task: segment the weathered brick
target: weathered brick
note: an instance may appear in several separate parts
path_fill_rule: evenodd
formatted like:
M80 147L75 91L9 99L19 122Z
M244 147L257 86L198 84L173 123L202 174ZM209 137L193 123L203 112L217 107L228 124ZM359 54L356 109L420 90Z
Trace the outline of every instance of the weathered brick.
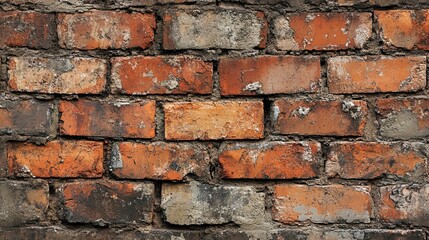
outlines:
M321 79L320 57L282 56L261 56L259 57L231 58L221 58L219 66L220 87L222 95L243 95L266 94L290 93L311 92L318 92Z
M376 104L378 116L378 120L380 127L380 135L385 138L398 139L407 139L425 137L429 136L429 99L396 98L394 99L379 99Z
M372 229L358 230L360 229L341 229L337 230L325 229L317 229L311 228L307 229L300 227L301 230L291 229L279 229L271 230L269 239L274 240L344 240L415 240L424 240L425 236L424 232L420 230L394 230Z
M312 178L317 176L318 172L318 159L317 155L320 153L321 147L320 143L312 142L266 142L268 143L246 144L229 144L224 147L220 154L219 159L222 169L223 178L242 179L281 179L304 178Z
M391 186L380 187L381 201L379 208L379 215L382 221L397 223L406 223L418 226L429 226L429 185L418 186L416 185L391 185Z
M326 171L328 175L332 177L338 175L342 178L353 179L370 179L380 177L385 174L403 177L407 176L417 178L422 177L425 173L427 157L422 154L423 151L429 153L429 146L422 143L388 143L366 142L337 142L330 144L328 159L326 163Z
M76 101L60 101L59 110L61 114L61 134L65 135L80 136L93 136L116 137L145 138L151 138L155 136L155 101L131 102L105 102L85 100L80 100Z
M188 184L163 184L162 189L162 201L161 206L164 211L166 221L172 224L183 225L221 224L232 222L241 225L247 225L260 224L264 219L264 193L259 193L252 187L218 186L196 183L198 182L192 182Z
M266 46L267 24L264 14L261 12L232 10L226 9L220 9L218 10L204 10L170 11L165 13L163 17L164 26L163 31L163 47L168 50L179 49L201 49L212 48L235 49L249 49L257 47L262 48Z
M152 219L153 208L154 190L153 184L145 183L108 182L79 182L69 183L64 186L63 194L64 202L64 218L67 222L76 223L95 223L102 224L129 223L150 223Z
M107 11L89 11L91 12L67 14L60 13L58 16L59 23L57 28L60 46L64 48L75 49L110 49L133 48L148 48L154 40L155 18L153 14L131 13Z
M297 100L279 99L274 102L272 119L274 123L275 132L282 134L313 135L344 136L362 136L366 122L366 117L368 110L366 102L358 100L343 100L345 101L334 100L330 101L316 100L311 101L307 100Z
M10 176L27 177L39 177L44 178L57 177L66 178L81 177L90 178L101 177L103 173L103 143L91 141L64 141L57 140L49 142L43 146L39 146L27 143L17 142L8 144L7 152L8 158L8 170Z
M28 227L12 228L0 229L0 240L17 240L15 239L24 240L34 240L38 240L51 239L55 240L59 239L64 240L74 240L83 239L100 240L127 239L125 238L118 238L121 234L115 234L115 232L106 230L84 229L86 230L72 230L55 226L50 227Z
M328 59L328 82L329 92L337 94L350 93L365 93L388 92L412 92L424 89L426 85L426 57L422 56L394 57L377 56L373 57L342 56Z
M7 177L7 170L8 172L7 165L7 160L6 143L2 140L0 138L0 178L4 178Z
M213 86L213 68L212 64L197 58L189 57L152 57L138 56L136 57L123 57L113 58L112 63L112 79L114 82L113 89L118 92L122 92L128 94L185 94L189 93L200 94L208 94L212 92Z
M106 60L90 58L51 58L29 57L15 57L10 58L8 66L9 70L9 86L12 91L45 93L70 94L95 94L103 91L106 83L106 73L107 65Z
M47 208L49 204L48 197L48 185L40 182L36 183L9 181L0 181L0 227L9 227L16 226L30 222L42 220L45 218Z
M297 14L289 14L278 17L274 20L273 27L276 48L280 50L335 50L357 48L362 48L371 36L372 28L372 17L371 13L301 13Z
M201 4L199 3L205 4L215 2L215 0L115 0L115 2L121 5L128 6L150 6L158 4L166 4L173 3L177 4L182 3L194 3Z
M285 184L283 185L276 185L274 195L275 198L273 212L273 219L285 223L309 221L315 223L335 223L339 222L354 223L362 222L369 223L372 212L373 205L370 193L370 187L360 186L346 186L340 185L318 186L296 185Z
M429 50L429 41L427 41L429 34L429 10L391 10L387 11L374 11L378 22L380 35L385 44L400 48L411 49L418 49Z
M55 128L53 119L54 115L53 104L47 101L25 100L4 100L0 99L0 135L3 134L32 135L47 136Z
M415 6L416 4L423 3L427 3L427 1L425 0L337 0L338 5L341 6L352 6L356 5L367 6L379 6L383 7L392 6L404 5Z
M52 47L54 44L55 36L54 32L55 26L55 18L53 14L45 14L33 12L26 12L12 11L10 12L0 12L0 29L2 29L2 33L0 36L0 48L11 47L19 47L42 48L44 49Z
M114 144L111 159L110 167L114 175L119 178L134 179L149 179L172 180L182 180L187 174L192 173L200 175L203 170L207 171L209 165L204 164L209 158L207 150L195 144L178 143L164 143L160 142L152 143L139 143L124 142Z
M167 103L164 105L165 121L165 138L171 140L193 140L198 139L202 140L219 139L257 139L262 138L264 133L263 106L263 102L253 101L220 101L218 102L183 102Z

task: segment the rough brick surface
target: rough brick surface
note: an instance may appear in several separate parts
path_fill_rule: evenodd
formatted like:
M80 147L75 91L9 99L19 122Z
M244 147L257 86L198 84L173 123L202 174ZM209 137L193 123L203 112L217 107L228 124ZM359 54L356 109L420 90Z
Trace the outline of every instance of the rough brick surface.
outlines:
M164 24L163 37L163 47L170 50L177 49L198 49L213 48L236 49L249 49L257 47L265 47L267 31L267 25L265 17L262 12L231 10L224 9L216 11L173 11L165 13L163 17Z
M373 203L369 192L371 188L363 186L344 186L340 185L318 186L296 185L288 185L284 184L275 186L274 198L275 197L273 213L273 219L284 223L309 221L315 223L333 223L337 222L356 223L360 222L369 223L372 215Z
M345 57L336 57L328 59L328 82L329 92L337 94L348 93L364 93L387 92L411 92L424 89L426 85L426 57L352 57L349 56ZM361 71L356 71L357 68Z
M427 162L425 154L429 154L429 146L422 143L391 143L359 142L349 143L351 142L337 142L330 145L328 160L326 163L326 170L328 175L333 176L339 175L341 178L354 179L370 179L380 177L384 174L406 177L411 177L418 178L423 176L426 171Z
M266 94L287 93L314 92L318 92L321 76L320 58L316 57L307 57L285 56L276 57L274 56L263 56L259 57L235 58L222 58L219 65L220 87L222 95L245 95Z
M69 14L59 14L58 19L59 23L57 28L60 46L64 48L91 49L109 49L132 48L148 48L152 43L154 38L155 18L152 14L131 13L107 11L90 11L92 12Z
M8 160L8 167L9 175L20 177L36 177L47 178L54 177L63 178L84 177L88 178L101 177L103 172L103 143L91 141L53 141L47 143L46 146L39 146L31 144L18 142L8 144L7 152Z
M379 211L380 218L384 221L398 223L405 223L420 226L429 226L429 185L428 184L422 186L404 185L393 185L382 187L380 188L381 200Z
M155 134L155 101L137 102L133 103L129 102L105 102L82 100L76 101L60 101L59 110L61 114L61 133L65 135L80 136L95 136L118 137L143 138L152 138Z
M153 184L143 183L99 182L76 182L66 184L63 191L64 205L64 219L69 222L86 223L90 222L102 226L106 224L117 223L151 223L153 207L154 189Z
M113 88L119 92L123 92L127 94L183 94L191 93L198 94L208 94L212 92L213 86L213 68L212 64L205 62L200 59L189 57L126 57L114 58L112 61L112 78L114 82Z
M190 102L170 103L164 104L165 120L165 135L166 139L177 140L192 140L199 139L203 140L218 139L258 139L263 137L264 129L263 110L263 106L262 102L252 101L221 101L219 102Z
M400 139L409 139L429 136L429 99L396 98L392 99L378 99L376 107L379 115L380 135L385 138Z
M54 46L54 41L55 37L53 29L55 28L55 18L53 14L45 14L33 12L25 12L14 11L10 12L0 12L0 29L2 29L2 33L0 37L0 48L11 47L25 47L46 49Z
M124 143L115 144L112 151L110 167L114 175L119 178L134 179L149 179L172 180L181 180L188 174L192 173L201 175L201 172L205 170L208 166L204 164L209 158L208 152L201 146L188 144L162 143L162 142L146 144L123 142Z
M375 11L375 15L379 26L380 35L385 44L400 48L411 49L418 49L429 50L429 43L427 40L429 33L429 10L392 10L388 11Z
M248 144L232 144L225 146L219 157L219 161L221 165L224 178L239 179L281 179L304 178L312 178L317 176L318 172L318 155L321 148L320 143L310 142L266 142L268 143Z
M47 184L41 183L36 183L34 184L26 182L9 181L5 182L3 180L0 184L0 227L12 227L34 221L44 220L49 203L48 196L48 188Z
M368 111L367 104L363 101L356 100L334 101L314 101L279 99L274 102L272 119L274 122L274 127L276 132L283 134L312 135L350 136L362 136L366 122L366 116Z
M53 122L54 112L52 103L47 101L27 100L18 101L8 100L4 100L0 98L0 134L39 135L45 136L49 134L54 127Z
M264 193L259 193L252 187L216 186L192 182L189 184L163 184L162 191L162 200L161 207L163 208L166 221L173 224L184 225L221 224L232 222L241 225L252 225L262 223L264 216Z
M106 84L106 79L107 65L105 60L86 58L50 58L18 57L16 58L11 58L8 65L9 71L9 86L13 91L32 92L46 93L83 94L95 94L103 91Z
M331 50L355 48L362 48L371 36L372 26L372 19L370 13L302 13L298 14L289 14L277 17L274 21L274 35L276 48L280 50Z

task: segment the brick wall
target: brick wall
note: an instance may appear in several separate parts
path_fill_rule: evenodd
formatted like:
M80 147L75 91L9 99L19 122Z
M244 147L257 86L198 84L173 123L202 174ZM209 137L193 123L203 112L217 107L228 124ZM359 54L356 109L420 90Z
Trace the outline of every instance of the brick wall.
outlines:
M195 239L360 240L378 239L427 240L429 235L429 90L427 78L427 59L429 47L429 1L423 0L81 0L0 0L0 239L114 239L191 240Z

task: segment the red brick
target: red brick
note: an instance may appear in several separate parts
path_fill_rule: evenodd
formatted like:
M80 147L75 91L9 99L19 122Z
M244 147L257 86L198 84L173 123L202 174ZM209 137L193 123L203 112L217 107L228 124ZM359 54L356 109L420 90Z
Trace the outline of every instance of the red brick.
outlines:
M194 140L198 139L202 140L221 139L258 139L262 138L264 134L263 103L255 101L221 101L217 102L187 102L167 103L164 105L165 121L165 138L169 140Z
M326 163L326 171L329 176L333 176L338 175L342 178L351 179L370 179L380 177L385 174L403 177L407 176L420 177L425 174L426 164L426 157L420 152L428 151L429 147L422 143L387 143L365 142L339 142L330 144L328 159Z
M0 181L0 198L1 202L0 209L0 227L10 227L22 225L26 223L37 222L46 218L46 213L49 205L48 190L48 186L46 183L38 182L31 183L27 182L7 181ZM2 236L0 233L0 239L3 239Z
M28 143L17 142L8 144L7 154L8 156L8 170L10 176L27 177L35 177L48 178L52 177L65 178L70 178L79 177L90 178L101 177L103 173L103 143L91 141L57 141L48 142L45 146L39 146Z
M95 94L103 91L106 83L106 74L107 64L105 60L89 58L51 58L29 57L14 57L9 60L8 69L9 67L9 86L13 91L46 93L69 94Z
M429 99L418 99L406 98L402 99L398 98L396 99L379 99L376 103L379 124L380 126L380 134L382 137L396 139L407 139L425 137L429 136Z
M135 57L123 57L113 58L112 63L112 80L115 82L113 86L114 90L128 94L185 94L189 93L200 94L211 94L213 86L213 67L211 63L205 62L200 59L191 57L150 57L139 56Z
M366 102L358 100L347 101L331 100L333 101L313 100L297 100L279 99L274 102L273 111L273 118L275 132L282 134L313 135L344 136L363 136L368 110Z
M59 24L57 28L61 47L72 49L110 49L133 48L148 48L154 40L155 18L153 14L131 13L107 11L89 11L91 12L68 14L64 14L60 13L58 17Z
M63 194L64 204L64 218L67 222L76 223L97 223L101 225L107 224L124 223L150 223L152 219L153 209L154 185L147 183L104 182L79 182L69 183L64 186Z
M163 47L168 50L181 49L202 49L213 48L236 49L251 49L257 47L264 48L266 44L267 29L267 23L263 12L231 10L233 9L220 9L218 10L208 10L202 11L198 10L176 11L172 11L166 12L163 16Z
M380 188L381 200L379 208L379 216L382 221L396 223L406 223L415 225L429 227L429 185L426 184L422 186L414 185L394 185L382 187Z
M11 47L19 47L42 48L44 49L52 47L54 44L55 36L54 32L55 26L55 18L53 14L45 14L33 12L23 12L14 11L10 12L0 12L0 28L3 32L0 36L0 48Z
M4 100L0 99L0 135L4 134L19 135L28 135L32 136L37 135L42 136L46 136L53 132L56 127L53 121L54 114L52 102L31 100Z
M274 203L273 216L274 220L285 223L310 221L314 223L335 223L339 222L354 223L369 223L372 212L373 205L370 193L370 187L360 186L346 186L340 185L318 186L296 185L276 185L274 195L275 199Z
M429 50L429 41L427 40L429 35L429 10L391 10L387 11L374 11L378 22L380 35L386 45L408 49L418 49Z
M205 164L209 158L208 152L197 145L192 145L184 143L164 143L160 142L154 143L139 143L124 142L114 145L112 154L110 167L114 175L119 178L132 179L146 179L169 180L182 180L188 174L192 173L197 174L207 169L209 163Z
M233 58L221 58L219 66L220 87L222 95L244 95L267 94L289 93L312 92L318 92L321 79L320 57L314 57L280 56L261 56L259 57Z
M238 179L282 179L305 178L312 178L318 176L318 155L321 149L320 144L315 142L267 142L269 143L247 144L229 144L224 147L220 154L219 159L222 169L223 178Z
M77 101L60 101L59 110L61 114L60 123L61 134L65 135L80 136L93 136L116 137L145 138L151 138L155 136L155 101L133 102L105 102L85 100L79 100Z
M357 48L362 48L371 36L372 28L372 17L371 13L301 13L297 14L286 14L275 19L273 25L274 29L275 46L280 50L335 50Z
M336 57L328 59L328 83L329 91L336 94L351 93L365 93L388 92L412 92L424 89L426 85L426 57L411 56L407 57L383 57L385 56L369 57L346 56L344 57Z

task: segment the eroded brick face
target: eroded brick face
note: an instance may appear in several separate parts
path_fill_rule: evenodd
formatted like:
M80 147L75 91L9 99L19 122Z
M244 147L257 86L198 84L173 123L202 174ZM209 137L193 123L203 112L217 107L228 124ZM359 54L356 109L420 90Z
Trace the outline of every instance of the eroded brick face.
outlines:
M275 45L278 50L334 50L356 48L362 48L371 36L372 24L371 13L302 13L300 14L289 14L277 17L273 22Z
M154 37L155 20L154 16L150 14L132 13L117 12L111 11L92 11L78 14L59 14L58 19L59 23L57 27L60 46L64 48L76 49L110 49L133 48L147 48L152 44Z
M0 12L0 28L2 29L2 33L0 36L0 48L11 47L25 47L46 49L55 46L54 42L55 38L54 28L55 26L55 16L52 14L45 14L33 12L28 12L13 11L9 12Z
M213 68L212 64L193 57L121 57L112 59L113 70L112 68L112 76L114 83L113 87L116 91L134 95L159 94L185 94L189 93L200 94L208 94L212 92L213 86Z

